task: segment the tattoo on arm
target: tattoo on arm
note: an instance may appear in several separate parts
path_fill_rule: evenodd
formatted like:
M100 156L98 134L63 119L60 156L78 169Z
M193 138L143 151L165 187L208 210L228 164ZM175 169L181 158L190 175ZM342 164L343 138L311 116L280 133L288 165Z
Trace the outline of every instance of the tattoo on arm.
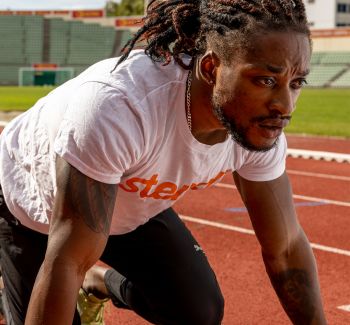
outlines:
M298 269L289 269L289 270L276 274L269 274L274 288L286 312L294 324L303 325L310 325L313 319L316 311L314 303L316 297L314 297L314 291L312 287L312 283L306 271Z
M102 183L94 180L81 173L71 166L66 189L66 198L68 198L71 211L74 211L74 215L81 216L88 227L93 231L97 233L101 232L108 237L113 212L114 208L117 186L109 184Z

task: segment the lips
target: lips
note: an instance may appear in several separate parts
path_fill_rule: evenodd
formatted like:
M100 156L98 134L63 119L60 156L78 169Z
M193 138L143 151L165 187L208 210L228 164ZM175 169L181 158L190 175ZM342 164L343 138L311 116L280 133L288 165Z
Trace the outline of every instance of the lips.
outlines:
M288 119L264 119L264 121L260 123L259 124L260 127L267 128L274 128L274 129L278 128L282 129L286 127L289 124L290 120Z
M260 122L258 125L260 132L261 136L262 136L267 139L275 139L280 136L282 132L284 127L285 127L290 123L289 119L271 118L267 118Z

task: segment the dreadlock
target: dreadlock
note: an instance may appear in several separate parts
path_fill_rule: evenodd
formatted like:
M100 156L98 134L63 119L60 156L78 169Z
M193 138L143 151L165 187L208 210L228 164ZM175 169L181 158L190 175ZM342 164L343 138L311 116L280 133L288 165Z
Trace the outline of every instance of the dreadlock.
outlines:
M172 58L181 66L186 69L191 69L195 58L205 53L209 42L214 43L215 47L224 58L229 44L237 44L237 40L242 45L250 36L259 31L287 31L292 30L304 34L310 39L310 32L308 27L304 4L301 0L152 0L148 6L146 15L143 19L143 25L127 43L123 49L121 57L118 64L126 60L136 43L140 41L147 41L145 52L152 60L169 64ZM187 65L181 60L184 53L192 57L191 63ZM233 35L235 42L231 40Z

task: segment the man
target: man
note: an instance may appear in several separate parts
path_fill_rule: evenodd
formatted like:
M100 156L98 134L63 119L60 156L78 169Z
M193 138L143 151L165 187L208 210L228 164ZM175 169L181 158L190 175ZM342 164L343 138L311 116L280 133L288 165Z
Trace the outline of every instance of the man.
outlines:
M124 54L118 61L111 59L98 63L51 93L6 128L1 139L1 183L8 208L6 228L1 235L3 276L14 324L68 324L72 323L79 290L88 300L92 293L98 298L111 298L115 306L131 309L153 324L220 324L223 317L223 298L214 274L204 254L196 248L198 244L170 206L186 192L208 187L216 182L227 172L231 172L247 208L262 249L262 254L269 277L285 311L294 324L326 324L321 300L315 261L308 241L298 222L293 204L291 189L285 170L286 142L282 131L289 121L309 69L310 37L302 0L155 0L150 4L143 26L126 46ZM148 41L146 51L131 51L139 38ZM92 267L99 259L109 265L110 269Z

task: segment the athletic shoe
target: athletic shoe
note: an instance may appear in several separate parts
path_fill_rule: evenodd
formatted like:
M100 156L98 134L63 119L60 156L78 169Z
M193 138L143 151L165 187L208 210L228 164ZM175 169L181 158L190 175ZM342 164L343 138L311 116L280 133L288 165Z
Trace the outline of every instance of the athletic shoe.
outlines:
M105 325L104 320L104 313L105 303L110 299L108 298L104 299L100 299L96 297L90 293L88 294L81 288L79 292L77 303L77 308L80 315L81 321L81 325Z

